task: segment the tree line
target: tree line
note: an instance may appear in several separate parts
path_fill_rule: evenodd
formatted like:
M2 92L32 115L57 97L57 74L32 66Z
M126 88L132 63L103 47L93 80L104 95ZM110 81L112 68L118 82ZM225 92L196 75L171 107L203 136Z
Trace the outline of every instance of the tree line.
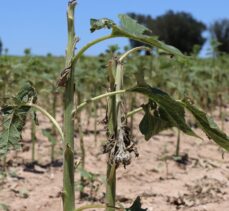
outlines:
M190 13L184 12L174 12L170 10L164 14L157 17L153 18L149 15L145 15L133 13L128 13L129 16L133 18L138 22L144 25L151 30L151 35L154 35L167 44L174 46L186 54L190 54L194 52L199 52L206 40L203 36L203 32L207 30L209 31L211 36L211 40L217 41L217 46L214 50L220 53L229 53L229 19L224 19L218 20L214 22L209 26L198 20L193 17ZM131 47L136 47L142 45L142 43L130 40Z

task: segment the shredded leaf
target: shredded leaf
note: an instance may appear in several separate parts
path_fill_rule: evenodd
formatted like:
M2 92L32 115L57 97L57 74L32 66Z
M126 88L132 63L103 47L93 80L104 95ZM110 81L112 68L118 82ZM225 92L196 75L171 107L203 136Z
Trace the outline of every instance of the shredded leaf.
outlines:
M35 102L37 98L35 89L32 87L30 83L29 83L23 87L14 98L14 103L11 105L6 105L2 108L0 112L3 117L2 130L0 134L0 155L6 154L9 150L13 148L15 149L19 149L20 147L21 134L26 121L26 118L27 114L30 110L30 106L24 105L27 103L31 102Z
M97 30L99 30L105 28L111 29L115 24L112 20L105 18L101 18L103 19L91 19L90 22L91 27L90 30L92 33Z

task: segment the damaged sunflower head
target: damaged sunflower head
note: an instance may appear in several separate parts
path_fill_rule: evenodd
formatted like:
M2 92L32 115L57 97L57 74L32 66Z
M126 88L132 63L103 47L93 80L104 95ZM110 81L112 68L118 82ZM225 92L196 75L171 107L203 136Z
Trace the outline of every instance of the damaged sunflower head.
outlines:
M121 164L125 167L131 163L131 154L133 151L136 157L140 155L139 154L137 150L136 145L137 142L133 140L133 138L130 132L130 128L126 125L122 125L122 127L117 131L117 135L112 134L110 135L108 131L108 140L103 146L103 153L108 153L109 155L109 161L111 164L115 164L117 167Z

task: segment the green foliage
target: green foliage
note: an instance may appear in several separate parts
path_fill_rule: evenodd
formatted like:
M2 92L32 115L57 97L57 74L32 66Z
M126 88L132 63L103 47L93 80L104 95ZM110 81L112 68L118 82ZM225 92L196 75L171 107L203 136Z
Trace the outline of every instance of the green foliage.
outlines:
M29 112L30 108L30 106L24 104L32 102L35 103L37 96L36 98L36 93L34 89L29 82L28 84L23 87L13 99L12 103L2 107L1 110L1 114L3 117L3 121L2 128L3 128L0 134L0 155L6 154L11 148L17 149L20 148L21 133L25 124L26 120L27 113Z
M26 48L25 50L24 48L24 52L25 56L30 56L31 54L31 49L30 48Z

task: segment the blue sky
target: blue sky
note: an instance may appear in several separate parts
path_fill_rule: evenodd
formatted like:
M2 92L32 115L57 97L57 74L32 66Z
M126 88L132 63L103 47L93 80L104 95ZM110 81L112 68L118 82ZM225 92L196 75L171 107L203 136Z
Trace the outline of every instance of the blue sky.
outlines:
M31 48L33 54L40 55L46 55L47 53L51 53L55 55L64 55L67 40L66 31L66 12L67 0L0 0L0 37L3 41L4 47L9 49L9 54L16 55L22 55L25 48ZM214 20L222 18L229 18L229 14L228 10L229 6L229 1L227 0L154 0L78 0L78 5L76 9L76 34L81 38L77 48L81 47L89 41L107 33L105 30L91 34L89 30L90 26L89 25L90 18L101 18L106 17L118 22L117 15L121 13L134 12L144 14L149 14L154 17L162 14L169 10L190 12L196 18L207 24L211 24ZM89 55L95 55L105 50L107 46L118 43L122 46L128 44L128 41L124 39L117 39L115 40L111 40L90 49L87 53Z

